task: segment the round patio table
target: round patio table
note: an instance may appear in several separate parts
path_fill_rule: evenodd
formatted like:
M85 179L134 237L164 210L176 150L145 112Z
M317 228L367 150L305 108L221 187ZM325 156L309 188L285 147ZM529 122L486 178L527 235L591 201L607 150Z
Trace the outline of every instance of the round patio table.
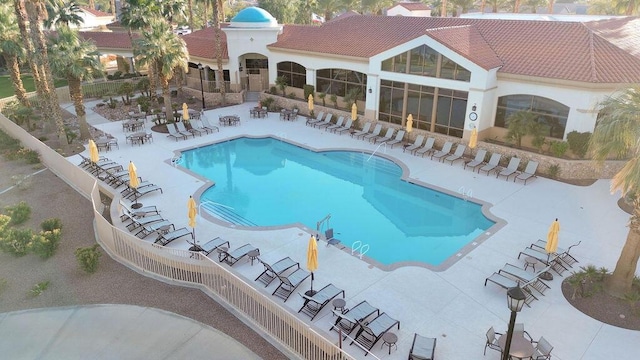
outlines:
M533 355L535 350L533 344L522 335L516 334L512 337L511 344L509 354L511 357L521 359L528 359ZM498 340L499 347L503 349L506 344L507 334L503 334Z

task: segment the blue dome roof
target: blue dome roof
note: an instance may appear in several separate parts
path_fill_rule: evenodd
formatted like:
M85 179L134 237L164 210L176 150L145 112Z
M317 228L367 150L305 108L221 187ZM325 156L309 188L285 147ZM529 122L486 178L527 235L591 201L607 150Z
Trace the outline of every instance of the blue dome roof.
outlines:
M270 23L276 19L269 13L265 10L261 8L255 7L247 7L239 12L230 22L253 23Z

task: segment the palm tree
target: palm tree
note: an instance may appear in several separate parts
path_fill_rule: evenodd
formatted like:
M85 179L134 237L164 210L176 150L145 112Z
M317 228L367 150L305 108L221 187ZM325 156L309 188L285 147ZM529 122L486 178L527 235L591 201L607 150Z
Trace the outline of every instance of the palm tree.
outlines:
M73 1L57 0L47 0L46 9L48 16L44 23L47 28L57 27L55 28L67 27L71 24L79 27L84 21L82 17L80 16L81 10L78 4Z
M86 119L86 112L83 102L82 81L87 80L92 81L94 73L103 72L103 68L99 58L99 53L95 45L88 41L80 39L77 32L67 27L62 27L57 30L57 35L49 38L49 59L53 72L59 76L67 79L69 87L69 92L74 104L79 125L80 133L80 138L84 140L90 138L89 128Z
M393 0L362 0L362 6L364 10L367 10L373 14L382 15L383 9L393 6L394 2ZM352 10L354 9L349 9Z
M636 15L638 14L638 11L640 7L640 1L638 0L618 0L614 1L615 7L621 15L622 14L623 14L627 16Z
M640 86L635 86L624 91L618 96L608 98L600 103L601 108L595 130L590 140L590 150L594 158L600 165L606 159L610 157L629 159L624 166L613 178L611 182L611 191L621 191L622 195L632 199L633 213L628 224L629 230L626 241L612 275L605 280L605 288L607 293L620 298L631 291L632 284L640 255L640 141L640 116Z
M317 9L322 12L326 22L332 19L333 14L340 10L342 7L341 0L317 0Z
M34 54L34 48L29 36L29 32L27 29L27 17L24 0L13 0L15 15L23 46L27 54ZM30 57L28 61L36 89L39 98L43 99L45 90L40 75L40 71L32 57Z
M189 21L188 19L189 24L189 28L193 31L195 30L194 23L193 0L189 0L187 1L187 5L189 16Z
M186 71L188 67L188 63L189 57L186 44L180 37L173 32L170 25L163 19L153 19L150 24L148 31L144 31L141 38L135 40L134 54L141 65L151 64L155 69L161 85L167 119L173 119L171 104L171 100L169 88L169 82L173 75L176 68Z
M224 18L224 4L223 0L215 0L214 13L215 47L214 47L216 55L217 69L217 86L220 92L222 106L226 105L226 84L224 81L224 74L222 54L221 35L221 23ZM220 81L222 84L220 87Z
M9 72L16 97L23 106L29 107L30 103L26 96L26 91L22 82L20 68L19 59L24 58L25 52L23 47L17 22L14 14L11 8L7 4L0 6L0 51L5 61Z

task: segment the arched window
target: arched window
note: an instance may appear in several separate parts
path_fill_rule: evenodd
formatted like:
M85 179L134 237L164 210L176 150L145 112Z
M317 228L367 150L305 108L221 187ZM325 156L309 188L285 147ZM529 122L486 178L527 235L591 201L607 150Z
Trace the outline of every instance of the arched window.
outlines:
M277 77L283 76L287 78L287 86L298 88L302 89L306 83L306 68L298 63L292 62L280 62L277 66Z
M503 96L498 99L497 112L494 126L499 127L508 128L508 119L511 114L522 110L531 112L537 115L537 121L545 126L544 136L562 139L563 138L570 108L552 99L537 96L521 94L511 95Z
M316 71L316 92L319 92L327 94L334 94L337 96L343 97L353 89L357 89L362 99L366 99L366 93L367 75L363 73L344 69L321 69Z
M408 51L387 59L382 62L381 70L385 71L430 77L434 77L469 82L471 75L470 71L443 55L434 50L426 45L422 45Z

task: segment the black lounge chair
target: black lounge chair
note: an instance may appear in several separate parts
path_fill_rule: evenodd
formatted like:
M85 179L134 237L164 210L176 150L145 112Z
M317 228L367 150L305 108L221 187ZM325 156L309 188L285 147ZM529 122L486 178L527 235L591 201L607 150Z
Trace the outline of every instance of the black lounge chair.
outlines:
M581 241L577 241L579 242L569 246L566 250L559 247L556 250L556 254L557 252L559 258L566 264L571 267L576 263L579 262L576 258L569 254L570 250L574 247L580 245ZM546 245L547 241L540 239L530 245L530 248L534 249L535 248L542 250L545 250Z
M532 301L537 299L532 293L528 285L512 279L496 272L494 272L491 276L485 279L484 287L489 281L501 287L506 290L510 288L520 286L524 290L525 298L525 303L529 308Z
M409 355L408 360L433 360L435 351L436 343L436 338L423 337L415 332L411 349Z
M154 191L160 191L162 194L163 192L162 188L156 185L152 184L148 185L141 188L137 188L130 192L130 193L126 198L130 200L135 198L136 199L142 197L142 196Z
M400 322L392 318L383 312L375 318L370 323L359 322L360 328L351 344L356 341L361 347L369 351L382 337L385 333L395 326L400 330ZM369 353L366 351L365 356Z
M564 266L562 261L559 255L554 253L552 254L548 254L543 250L542 252L532 248L528 247L521 251L518 256L518 260L523 255L531 257L548 266L551 266L551 269L555 271L558 275L562 276L563 272L568 270L568 268Z
M227 241L219 237L217 237L213 239L208 241L201 246L200 245L196 245L197 248L196 251L202 252L206 255L208 255L225 244L228 248L230 245L229 241Z
M138 217L130 217L131 222L127 227L128 230L131 231L135 230L140 227L165 220L160 215L156 214L157 215L153 215L141 217L137 218Z
M257 250L259 256L259 249L254 247L250 244L246 244L242 246L231 251L226 251L221 254L219 261L221 262L225 262L231 266L235 264L241 259L246 256L250 251Z
M314 296L300 295L304 298L304 303L298 312L299 313L301 312L310 316L312 321L317 315L330 301L341 293L343 298L346 296L344 290L338 288L332 284L328 284L313 295Z
M306 279L311 275L310 272L300 268L287 276L279 275L277 276L280 281L279 285L272 294L283 299L286 302L295 289Z
M539 278L541 275L549 270L551 266L548 266L544 269L536 273L532 273L514 265L507 263L503 268L498 271L499 274L506 274L511 276L523 282L527 283L541 294L544 294L544 291L551 288Z
M189 231L186 227L184 227L179 229L172 231L168 233L159 235L157 239L153 242L155 243L163 245L163 246L168 244L173 241L185 236L189 235L193 238L193 233Z
M287 270L295 267L300 268L299 263L294 261L289 256L278 261L271 265L261 260L259 260L265 267L264 271L254 280L259 281L267 286L276 278Z
M380 312L379 309L372 306L366 300L359 303L350 309L347 309L342 312L333 311L338 318L329 330L334 330L338 331L340 329L347 334L350 334L357 326L358 322L364 322L367 318L375 313L379 316Z
M146 216L152 214L159 215L159 211L155 205L147 206L137 209L132 210L120 199L119 204L121 208L121 220L124 221L131 218L136 217L141 217Z
M175 230L175 226L167 220L164 220L157 222L144 226L134 235L140 238L144 238L152 233L157 232L163 232L161 231L167 232Z

